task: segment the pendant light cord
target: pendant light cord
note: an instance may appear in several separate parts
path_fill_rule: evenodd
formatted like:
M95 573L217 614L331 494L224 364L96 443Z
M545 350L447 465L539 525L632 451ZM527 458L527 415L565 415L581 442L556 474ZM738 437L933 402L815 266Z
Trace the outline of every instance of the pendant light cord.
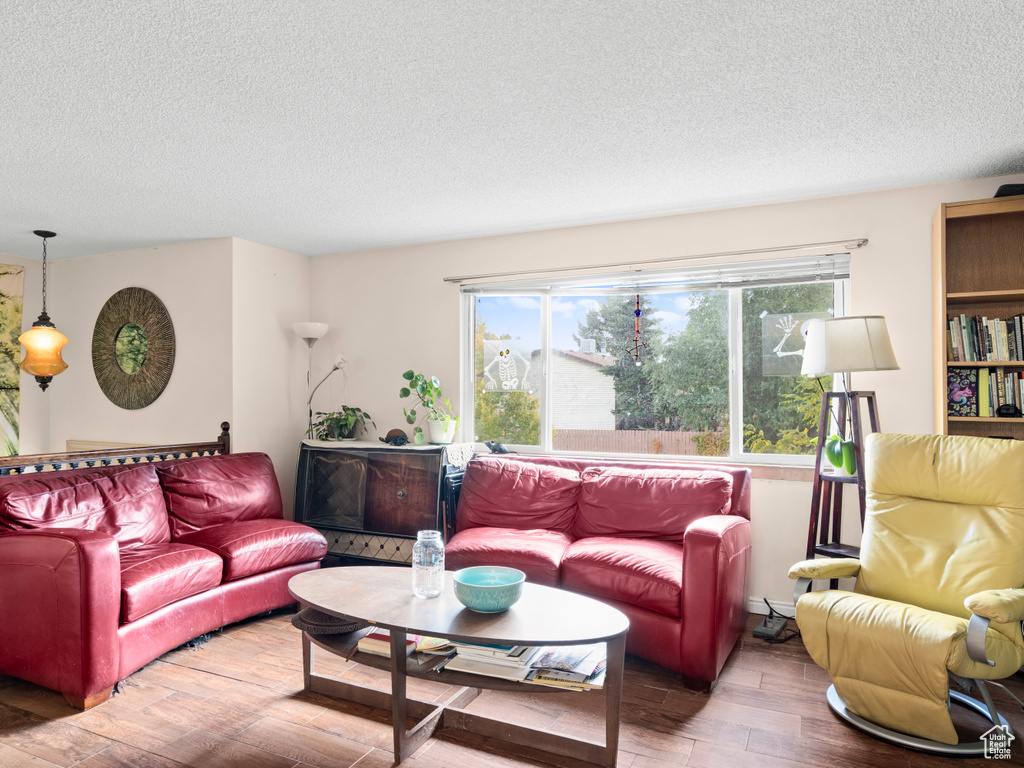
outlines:
M46 315L47 283L47 238L43 237L43 252L42 275L42 313Z

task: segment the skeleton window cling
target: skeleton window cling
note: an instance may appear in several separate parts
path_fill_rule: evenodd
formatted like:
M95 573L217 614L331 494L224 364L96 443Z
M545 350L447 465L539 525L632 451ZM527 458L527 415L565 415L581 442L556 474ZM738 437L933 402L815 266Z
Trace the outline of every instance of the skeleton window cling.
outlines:
M531 363L517 350L513 350L506 342L487 340L484 344L485 359L488 359L483 371L485 379L484 392L503 391L508 392L515 391L530 391L528 377Z
M804 352L803 348L800 348L787 351L781 351L791 335L801 324L799 320L795 320L791 314L781 317L777 323L777 327L785 333L778 344L772 351L779 357L794 355L798 355L802 356Z
M640 333L640 319L642 312L640 308L640 297L637 293L634 313L635 321L635 325L634 346L626 352L634 357L636 366L641 366L640 353L640 348L647 348L647 344L641 340Z

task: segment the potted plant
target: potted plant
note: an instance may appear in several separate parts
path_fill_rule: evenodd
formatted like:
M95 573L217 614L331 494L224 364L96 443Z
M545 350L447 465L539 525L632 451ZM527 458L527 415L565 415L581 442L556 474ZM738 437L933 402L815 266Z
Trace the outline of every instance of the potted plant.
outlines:
M431 443L440 444L452 443L458 425L459 418L451 411L450 399L443 396L439 379L435 376L427 377L410 369L402 374L408 385L401 388L400 397L405 398L415 395L426 412L426 421ZM420 416L415 407L403 410L407 422L414 425ZM413 443L422 444L425 440L422 426L414 426Z
M360 408L342 405L339 411L331 412L318 412L307 433L320 440L337 440L354 439L361 432L365 431L367 422L375 427L372 417Z

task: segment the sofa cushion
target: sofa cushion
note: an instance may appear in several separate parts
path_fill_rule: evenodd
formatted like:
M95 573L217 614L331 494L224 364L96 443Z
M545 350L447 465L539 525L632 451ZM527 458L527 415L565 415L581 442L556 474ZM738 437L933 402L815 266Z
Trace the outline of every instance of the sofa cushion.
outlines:
M327 543L323 535L316 530L305 525L280 519L257 519L230 523L203 529L179 537L178 541L207 549L224 561L224 581L229 581L299 563L317 561L323 558L327 550Z
M214 553L202 548L178 543L169 542L122 548L120 558L121 584L121 624L130 623L160 608L187 597L204 592L219 585L222 579L223 561Z
M177 540L183 535L200 529L237 521L283 517L281 495L271 459L263 453L242 453L186 459L156 466L170 518L171 539Z
M608 536L627 538L648 538L681 542L687 526L696 518L728 512L731 504L732 478L729 474L713 470L702 471L658 468L637 469L620 467L587 468L583 471L578 513L573 531L577 538Z
M41 473L0 478L0 527L15 530L37 528L73 528L97 531L111 535L121 547L160 543L170 541L167 513L154 465L144 464L104 468Z
M672 617L681 617L683 545L676 542L608 537L591 537L573 542L566 551L562 561L561 576L563 588L599 597L604 597L628 603Z
M511 459L488 457L477 457L470 461L462 482L457 512L458 531L476 527L499 527L525 530L542 529L570 533L576 512L580 485L580 475L575 470L524 463Z
M549 586L560 586L560 565L563 555L571 540L567 533L539 529L531 530L485 527L479 527L461 531L452 537L445 548L445 565L447 570L455 570L476 565L496 565L516 568L524 572L529 582Z

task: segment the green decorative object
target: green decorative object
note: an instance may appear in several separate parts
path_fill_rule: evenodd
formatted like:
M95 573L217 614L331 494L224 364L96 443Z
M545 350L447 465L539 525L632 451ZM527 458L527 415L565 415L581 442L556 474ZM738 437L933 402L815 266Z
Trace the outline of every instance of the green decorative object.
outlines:
M319 440L335 440L354 439L360 433L366 430L367 422L375 427L372 417L360 408L342 405L340 410L335 412L318 412L307 433Z
M415 395L426 412L426 421L442 425L448 433L447 439L441 438L430 442L450 442L459 419L451 410L450 399L443 396L439 379L435 376L427 377L410 369L403 374L403 378L408 382L408 386L403 386L400 390L399 397L405 398ZM414 425L413 443L421 444L426 441L422 426L416 425L417 419L423 417L415 408L403 409L407 423Z
M835 467L851 475L856 474L856 459L854 441L842 439L839 435L833 434L826 441L823 452L827 460Z

